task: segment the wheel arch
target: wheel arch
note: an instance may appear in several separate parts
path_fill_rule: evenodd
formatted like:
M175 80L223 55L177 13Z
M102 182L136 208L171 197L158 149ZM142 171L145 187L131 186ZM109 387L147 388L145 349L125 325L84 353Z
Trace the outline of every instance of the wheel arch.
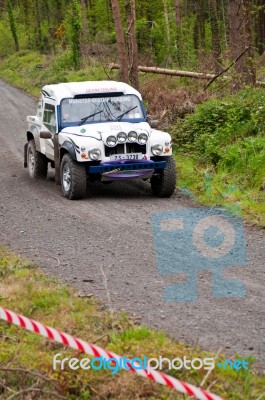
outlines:
M76 155L75 147L74 146L71 142L65 141L60 147L60 162L61 162L64 155L68 153L72 158L72 159L76 161L77 160Z
M36 150L40 152L41 151L40 144L40 138L38 130L34 126L29 129L28 128L27 135L27 141L34 140L36 148Z

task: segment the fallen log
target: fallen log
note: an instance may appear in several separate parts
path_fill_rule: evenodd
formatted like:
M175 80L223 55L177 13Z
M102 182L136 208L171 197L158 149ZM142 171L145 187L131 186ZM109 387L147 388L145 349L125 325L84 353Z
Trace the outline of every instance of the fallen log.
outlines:
M138 70L142 72L152 73L159 74L185 77L199 79L204 79L209 80L214 78L216 76L213 74L203 73L177 70L173 70L155 67L138 66ZM112 63L109 66L110 69L120 69L120 65Z
M197 79L212 80L211 84L216 78L220 77L219 76L223 79L229 79L229 77L225 75L222 75L223 72L217 75L215 74L196 72L177 70L172 70L163 68L153 67L142 66L138 66L138 70L141 72L151 73L158 74L185 77ZM110 70L116 69L120 69L120 68L119 64L112 63L108 66ZM265 82L261 81L257 81L256 84L259 85L265 85ZM228 70L231 66L229 66Z

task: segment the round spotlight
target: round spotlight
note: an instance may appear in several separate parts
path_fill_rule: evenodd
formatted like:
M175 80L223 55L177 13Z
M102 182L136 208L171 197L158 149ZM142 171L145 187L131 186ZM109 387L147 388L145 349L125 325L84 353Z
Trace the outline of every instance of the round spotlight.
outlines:
M96 148L92 149L89 152L89 157L93 160L97 160L101 157L101 153L100 149Z
M148 138L147 134L143 133L141 133L138 138L138 142L142 145L146 144L148 140Z
M153 155L158 156L160 156L162 154L163 150L163 149L162 145L159 144L155 144L157 145L153 145L151 148L151 152L152 150Z
M136 142L137 140L137 133L134 131L130 131L132 132L129 132L128 136L128 140L131 142Z
M115 146L117 141L115 136L109 136L106 141L107 145L107 146L112 147L114 147Z
M124 132L120 132L119 134L118 132L117 138L118 142L123 143L126 141L127 137L127 136Z

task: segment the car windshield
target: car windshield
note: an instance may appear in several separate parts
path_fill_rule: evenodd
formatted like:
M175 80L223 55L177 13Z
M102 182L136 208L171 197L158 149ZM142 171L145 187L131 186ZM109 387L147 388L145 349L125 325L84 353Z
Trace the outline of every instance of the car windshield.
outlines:
M66 98L61 101L61 121L63 126L72 125L74 123L78 125L82 124L102 122L113 121L138 121L144 119L143 111L141 103L139 99L136 95L124 95L122 96L113 96L77 98Z

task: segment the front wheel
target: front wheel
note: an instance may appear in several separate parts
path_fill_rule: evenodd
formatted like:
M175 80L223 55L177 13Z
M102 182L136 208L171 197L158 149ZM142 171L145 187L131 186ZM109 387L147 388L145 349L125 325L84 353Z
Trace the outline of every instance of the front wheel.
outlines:
M74 200L81 199L85 196L86 190L86 171L84 165L78 163L71 158L69 154L65 154L62 159L61 166L61 184L63 195L70 200Z
M48 161L46 157L41 153L36 150L36 146L34 140L30 140L28 143L27 150L27 164L30 178L40 178L44 179L47 177L48 165Z
M169 157L164 157L163 161L166 161L166 166L164 170L162 170L151 178L151 185L152 191L154 196L165 198L166 197L171 197L173 194L175 190L176 186L176 165L173 156L167 156Z

